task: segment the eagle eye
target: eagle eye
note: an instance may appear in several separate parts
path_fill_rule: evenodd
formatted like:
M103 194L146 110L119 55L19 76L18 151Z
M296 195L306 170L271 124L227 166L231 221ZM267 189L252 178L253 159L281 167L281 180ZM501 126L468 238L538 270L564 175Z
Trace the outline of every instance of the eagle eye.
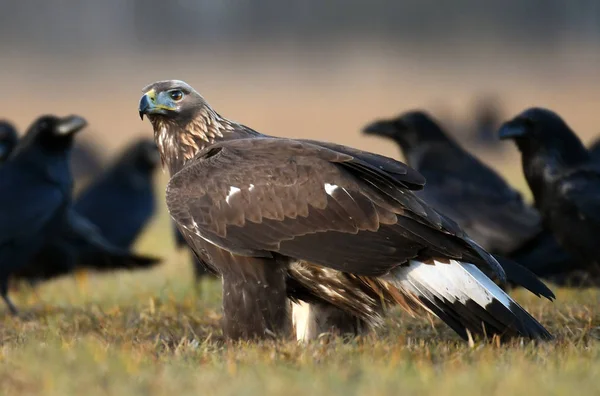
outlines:
M169 92L169 95L172 100L177 102L183 99L184 94L183 93L181 90L174 90Z

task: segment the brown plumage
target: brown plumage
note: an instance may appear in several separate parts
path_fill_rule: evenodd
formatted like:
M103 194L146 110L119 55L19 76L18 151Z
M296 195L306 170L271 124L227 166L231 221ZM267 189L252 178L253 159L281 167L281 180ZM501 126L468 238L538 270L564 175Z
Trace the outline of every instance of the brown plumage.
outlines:
M501 279L505 275L497 261L467 237L455 223L440 215L415 196L412 191L422 187L425 181L420 174L402 163L378 155L328 143L270 137L220 117L192 87L180 81L162 81L146 87L140 103L140 115L150 118L163 162L172 175L166 193L169 211L187 241L198 256L223 276L224 333L231 338L256 338L289 334L290 324L288 298L337 309L351 320L356 317L367 326L380 324L386 302L398 304L412 313L426 311L436 314L463 337L467 339L467 330L479 334L523 335L535 338L549 338L547 331L469 262L479 266L491 266Z

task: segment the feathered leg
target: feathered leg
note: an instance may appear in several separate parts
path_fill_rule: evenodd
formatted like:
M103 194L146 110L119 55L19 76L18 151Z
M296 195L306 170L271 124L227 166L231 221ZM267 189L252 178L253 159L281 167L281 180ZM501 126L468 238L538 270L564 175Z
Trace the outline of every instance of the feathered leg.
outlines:
M223 327L224 335L230 339L256 339L290 337L291 333L290 301L287 297L286 286L287 267L271 258L258 258L238 256L232 254L219 248L213 247L210 254L213 260L219 260L220 268L224 269L222 274L223 290Z

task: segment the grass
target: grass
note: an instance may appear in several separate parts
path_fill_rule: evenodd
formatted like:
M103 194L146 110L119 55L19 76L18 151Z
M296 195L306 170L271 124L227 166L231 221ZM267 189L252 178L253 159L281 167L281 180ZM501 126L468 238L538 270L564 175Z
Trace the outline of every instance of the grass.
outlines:
M0 339L0 394L97 395L113 394L136 395L190 394L249 395L278 394L295 395L340 394L344 395L379 394L493 395L498 394L564 394L575 391L580 395L600 392L600 311L597 307L600 294L594 290L557 290L558 301L552 304L520 291L515 292L516 297L557 336L555 341L538 344L524 340L515 340L503 345L482 340L469 347L438 321L411 318L400 312L392 312L386 327L367 337L351 340L325 338L304 347L292 341L268 342L257 344L229 344L223 341L219 326L220 282L209 279L196 288L191 282L191 268L182 256L171 256L169 263L149 272L89 277L84 283L68 278L43 285L35 292L22 290L14 296L25 313L22 319L3 315Z

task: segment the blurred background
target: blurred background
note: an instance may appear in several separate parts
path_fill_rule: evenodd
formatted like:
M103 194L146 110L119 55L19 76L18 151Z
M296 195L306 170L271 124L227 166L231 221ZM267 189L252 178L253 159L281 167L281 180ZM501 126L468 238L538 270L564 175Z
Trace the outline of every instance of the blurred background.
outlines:
M373 119L420 107L427 109L440 119L452 134L509 178L514 185L526 191L520 170L520 160L513 146L495 143L493 129L499 122L534 104L559 111L586 142L600 134L600 83L600 2L591 0L570 1L546 0L514 1L457 0L452 2L425 0L313 0L291 1L269 0L191 0L165 1L145 0L32 1L0 0L0 117L12 120L22 131L39 113L78 113L89 119L90 127L82 138L101 150L104 161L135 136L152 134L150 124L139 120L137 105L142 87L158 79L182 79L196 87L221 114L268 134L329 140L401 158L398 148L389 142L361 136L359 129ZM488 109L491 115L483 116L481 108Z

